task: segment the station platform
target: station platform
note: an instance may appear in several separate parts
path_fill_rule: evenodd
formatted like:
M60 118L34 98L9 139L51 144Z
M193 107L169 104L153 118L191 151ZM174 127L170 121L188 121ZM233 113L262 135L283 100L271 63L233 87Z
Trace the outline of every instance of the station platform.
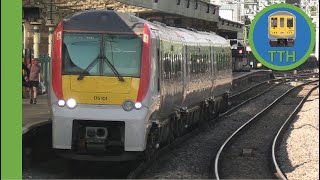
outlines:
M37 97L37 104L30 104L30 99L22 99L22 134L24 134L28 132L32 129L46 124L51 123L51 120L49 118L49 111L47 101L47 95L45 94Z
M273 72L270 70L252 70L248 72L233 72L233 80L232 85L231 94L236 94L242 91L247 89L252 86L260 82L265 81L272 78L273 76Z
M272 70L249 70L251 71L241 72L233 72L233 81L234 81L248 77L261 77L268 76L272 74Z
M23 99L23 106L22 108L23 112L22 116L23 118L22 126L23 124L22 134L24 134L35 128L51 123L48 106L47 103L47 94L38 96L37 100L37 104L31 104L29 103L30 99ZM232 92L234 93L248 87L252 83L263 81L270 78L272 71L268 70L253 70L249 72L237 72L233 73L233 83Z

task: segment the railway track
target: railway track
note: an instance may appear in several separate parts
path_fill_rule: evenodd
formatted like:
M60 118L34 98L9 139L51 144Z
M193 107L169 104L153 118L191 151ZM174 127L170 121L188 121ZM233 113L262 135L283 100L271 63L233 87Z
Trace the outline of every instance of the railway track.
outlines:
M300 79L313 78L311 77L317 78L319 77L319 73L312 71L298 71L295 75L293 71L289 71L290 72L276 72L273 74L277 77L288 78L302 80Z
M315 83L319 80L314 81L309 81L288 90L275 100L268 106L251 118L234 132L221 146L214 160L214 174L217 179L224 178L231 179L235 178L246 179L254 179L258 178L267 179L275 178L275 173L282 178L284 177L277 164L273 165L271 155L271 147L274 141L275 134L279 134L278 131L283 125L299 108L306 97L311 92L310 88L319 87ZM303 97L297 97L302 88L309 93Z
M229 109L233 109L233 108L238 106L242 104L240 103L246 103L247 100L251 100L252 97L256 95L259 95L259 92L263 92L268 89L271 88L277 84L286 82L286 79L282 78L277 78L279 79L273 79L261 82L245 90L238 93L234 94L230 96L228 101L230 102L229 105Z
M319 88L319 85L318 85L309 90L308 94L303 98L299 104L290 115L283 124L277 133L273 141L272 146L272 159L274 167L275 171L276 169L276 173L275 175L280 179L287 179L287 178L281 169L277 160L278 159L276 155L277 155L276 153L279 149L279 148L283 135L293 119L300 110L310 95L315 89Z
M272 79L274 80L269 80L258 84L246 90L232 96L231 97L231 101L233 101L232 105L233 105L230 109L219 116L220 120L229 115L249 102L259 97L285 82L287 82L282 79ZM194 136L195 136L201 132L207 127L207 123L204 124L190 133L180 138L176 141L175 141L171 144L163 148L158 152L154 158L147 161L144 161L139 164L127 177L129 179L135 179L137 178L149 167L163 155L167 153L171 150L177 147L183 142L188 139ZM241 97L242 102L236 99L239 98ZM211 121L208 123L213 123L216 121ZM246 98L248 99L243 99Z

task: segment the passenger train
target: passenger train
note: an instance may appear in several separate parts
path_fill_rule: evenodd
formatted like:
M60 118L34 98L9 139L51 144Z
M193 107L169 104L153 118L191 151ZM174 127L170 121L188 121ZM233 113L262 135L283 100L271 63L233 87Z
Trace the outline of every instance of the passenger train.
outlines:
M268 19L268 31L269 43L271 47L278 47L283 46L290 47L294 46L294 42L296 37L296 18L292 13L284 11L278 11L280 12L275 12L270 15Z
M97 10L81 12L61 21L55 29L49 98L49 102L53 125L53 147L59 155L70 159L98 161L123 161L144 158L150 158L160 148L186 133L202 122L210 119L224 110L227 105L228 94L232 84L232 68L230 44L227 40L213 33L170 27L160 23L146 21L128 13L105 10Z

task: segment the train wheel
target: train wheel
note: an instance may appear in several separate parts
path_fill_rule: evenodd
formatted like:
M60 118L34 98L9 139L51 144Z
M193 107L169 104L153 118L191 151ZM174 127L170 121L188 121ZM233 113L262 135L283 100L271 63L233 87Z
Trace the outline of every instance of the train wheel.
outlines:
M224 95L223 96L223 97L221 101L221 105L220 112L225 112L227 110L228 106L228 95L226 94Z
M172 121L173 127L172 131L173 130L174 137L176 138L180 137L181 133L180 131L179 124L180 119L176 118L173 118L173 123Z
M187 121L182 118L188 118L188 116L185 117L181 118L178 120L178 127L179 133L179 137L183 135L185 131L185 123L183 122Z
M152 159L154 156L156 152L159 147L159 143L160 144L158 140L159 138L159 133L158 128L154 127L153 126L150 130L147 141L147 146L145 150L145 158L148 160Z
M173 128L172 123L170 123L169 134L167 138L167 143L170 144L174 141L175 138Z

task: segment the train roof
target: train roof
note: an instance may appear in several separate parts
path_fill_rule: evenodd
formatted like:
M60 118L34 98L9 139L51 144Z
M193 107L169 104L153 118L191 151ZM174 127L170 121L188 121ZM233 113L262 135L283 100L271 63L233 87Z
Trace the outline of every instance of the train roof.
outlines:
M209 32L199 31L192 29L177 28L175 27L166 26L156 23L149 23L151 24L151 28L156 29L159 33L161 38L164 39L173 41L177 41L181 42L181 40L186 44L198 45L209 46L207 45L216 46L214 45L226 46L230 47L230 45L229 41L213 32Z
M109 10L89 10L91 11L86 11L78 13L74 15L69 18L64 20L64 30L85 31L101 31L119 33L136 33L143 32L143 24L146 21L135 16L131 13L126 13Z
M269 17L273 16L284 15L290 15L295 16L291 13L286 11L279 11L275 12L269 15Z
M230 46L229 41L213 32L207 32L199 31L191 29L186 29L167 26L161 23L149 22L145 20L135 16L134 14L125 12L121 12L110 10L91 10L78 13L74 15L67 19L64 19L64 30L80 31L98 31L120 33L142 34L144 25L144 23L148 23L151 29L158 31L162 39L173 41L181 42L181 39L185 44L212 45Z

